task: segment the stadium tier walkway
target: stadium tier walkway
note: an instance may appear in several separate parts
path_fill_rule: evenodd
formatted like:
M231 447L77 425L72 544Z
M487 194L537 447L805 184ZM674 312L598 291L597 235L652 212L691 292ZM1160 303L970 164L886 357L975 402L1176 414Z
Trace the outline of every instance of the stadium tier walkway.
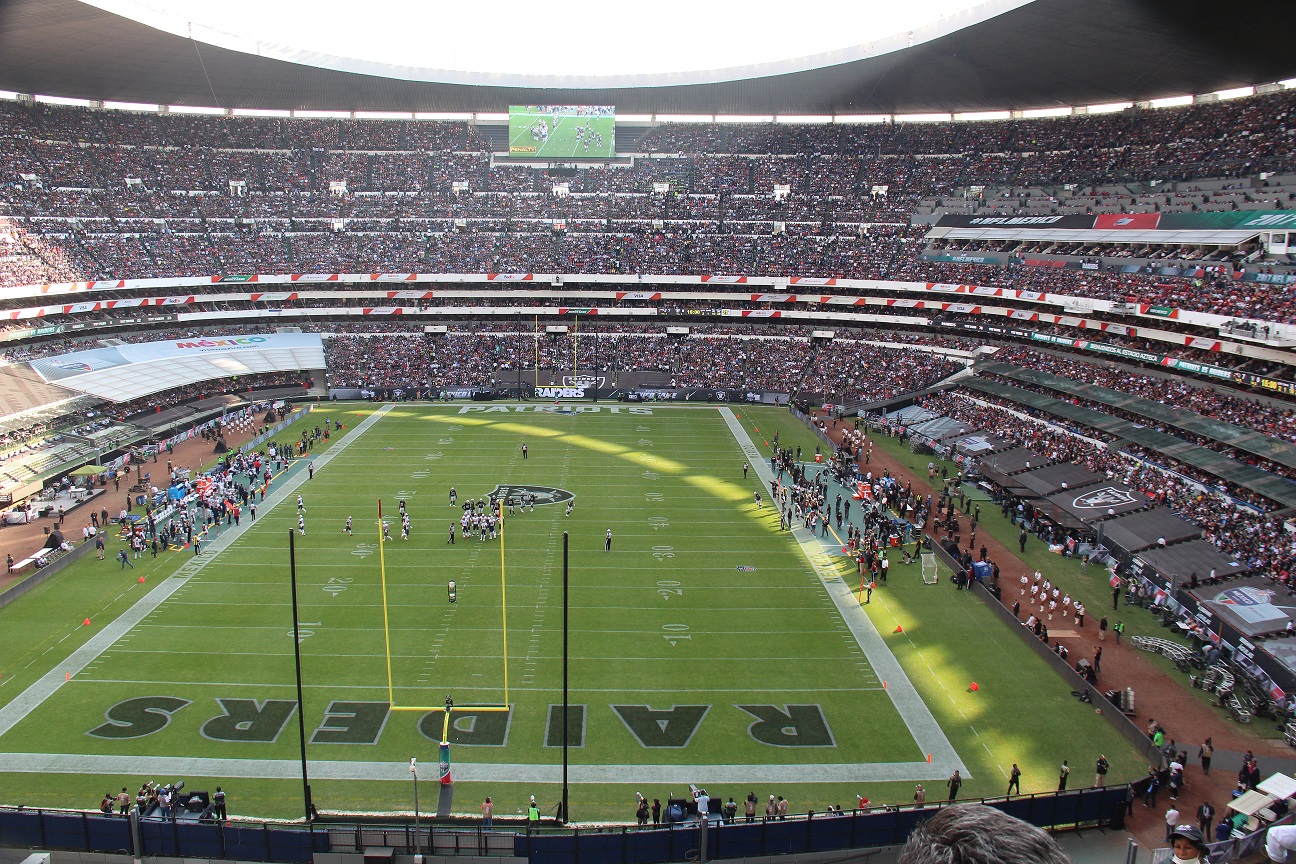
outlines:
M1253 429L1221 421L1188 409L1179 408L1107 387L1075 381L1062 376L1005 363L991 363L978 368L978 372L998 375L1142 416L1156 423L1176 428L1290 467L1296 467L1296 446L1275 436L1266 435ZM1219 388L1222 393L1233 395L1226 388Z
M1149 427L1040 393L980 378L973 378L960 382L963 386L1005 399L1040 412L1060 417L1087 428L1100 430L1114 437L1110 446L1119 449L1129 442L1197 468L1221 479L1257 493L1289 507L1296 506L1296 481L1244 464L1221 453ZM1289 446L1277 439L1251 432L1245 439L1229 442L1229 446L1243 446L1252 451L1263 448L1273 448L1273 455L1279 455L1282 448Z

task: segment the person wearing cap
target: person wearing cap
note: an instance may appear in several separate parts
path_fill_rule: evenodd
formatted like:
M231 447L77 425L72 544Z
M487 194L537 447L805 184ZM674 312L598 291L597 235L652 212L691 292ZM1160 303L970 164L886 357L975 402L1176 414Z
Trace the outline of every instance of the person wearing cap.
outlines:
M1172 864L1209 864L1210 859L1206 838L1198 827L1191 825L1179 825L1172 830L1169 838L1173 852Z

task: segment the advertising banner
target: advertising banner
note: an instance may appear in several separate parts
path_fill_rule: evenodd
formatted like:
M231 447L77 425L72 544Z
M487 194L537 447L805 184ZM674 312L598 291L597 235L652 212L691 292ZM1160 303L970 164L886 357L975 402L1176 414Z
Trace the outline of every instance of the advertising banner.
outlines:
M1096 215L988 216L942 215L935 227L972 228L1001 227L1023 229L1182 231L1251 231L1296 229L1296 211L1239 211L1235 212L1190 213L1103 214Z
M977 216L961 215L942 215L935 227L976 228L986 228L1001 227L1019 229L1035 229L1044 230L1059 229L1074 230L1093 229L1095 216L1089 215L1000 216Z
M1094 228L1102 230L1157 230L1162 213L1142 213L1140 214L1098 214L1094 220Z

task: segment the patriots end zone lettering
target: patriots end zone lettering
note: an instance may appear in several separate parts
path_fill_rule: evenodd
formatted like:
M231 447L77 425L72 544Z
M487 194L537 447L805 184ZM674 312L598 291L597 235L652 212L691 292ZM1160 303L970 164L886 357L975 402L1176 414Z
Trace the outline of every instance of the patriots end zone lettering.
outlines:
M835 739L819 704L732 705L713 712L713 705L674 705L666 707L621 704L597 709L592 716L588 705L570 705L566 723L569 746L584 747L591 715L597 724L620 726L632 741L645 749L676 749L687 748L705 721L743 728L753 741L771 747L836 747ZM214 699L219 712L207 717L199 726L199 735L209 740L234 743L275 743L297 710L295 700L264 700L222 697ZM110 740L126 740L146 737L167 728L176 715L194 703L188 699L159 695L130 699L114 704L103 713L107 721L85 732L92 737ZM377 745L392 714L388 702L331 701L309 739L310 744ZM508 743L515 712L475 712L454 710L449 731L449 743L461 746L505 747ZM561 705L547 705L544 717L523 715L519 719L544 723L543 747L562 747L564 719ZM415 725L421 736L436 743L441 740L443 712L433 711L420 716Z
M550 405L530 405L508 406L502 405L486 406L475 405L460 407L458 414L482 413L600 413L605 410L611 414L652 415L654 409L643 407L603 406L591 405L554 406Z

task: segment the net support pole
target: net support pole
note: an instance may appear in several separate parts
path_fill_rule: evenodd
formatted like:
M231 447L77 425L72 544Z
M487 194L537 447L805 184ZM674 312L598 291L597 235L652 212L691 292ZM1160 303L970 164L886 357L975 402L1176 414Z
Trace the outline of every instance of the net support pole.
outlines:
M498 522L500 546L500 568L502 639L503 667L503 686L504 694L503 707L506 712L509 707L509 690L508 667L506 578L504 548L504 540L505 526L503 497L498 503Z
M568 565L569 533L564 530L563 535L562 581L563 587L562 595L563 603L562 676L563 728L562 763L562 808L561 821L565 824L570 821L568 810L569 802L568 772L569 764L569 604L569 569Z
M395 704L391 662L391 653L390 630L387 593L387 588L385 580L384 527L381 498L377 502L378 526L378 544L384 633L388 703L389 707Z
M449 818L452 813L454 791L450 763L450 744L448 738L450 728L452 707L453 703L451 698L447 697L444 717L442 737L439 747L439 787L438 802L436 814L437 818Z
M300 764L303 787L303 802L306 822L312 822L313 809L306 754L306 735L304 718L303 685L301 663L299 611L295 559L295 539L293 529L288 530L289 546L291 594L292 602L295 672L300 752Z

